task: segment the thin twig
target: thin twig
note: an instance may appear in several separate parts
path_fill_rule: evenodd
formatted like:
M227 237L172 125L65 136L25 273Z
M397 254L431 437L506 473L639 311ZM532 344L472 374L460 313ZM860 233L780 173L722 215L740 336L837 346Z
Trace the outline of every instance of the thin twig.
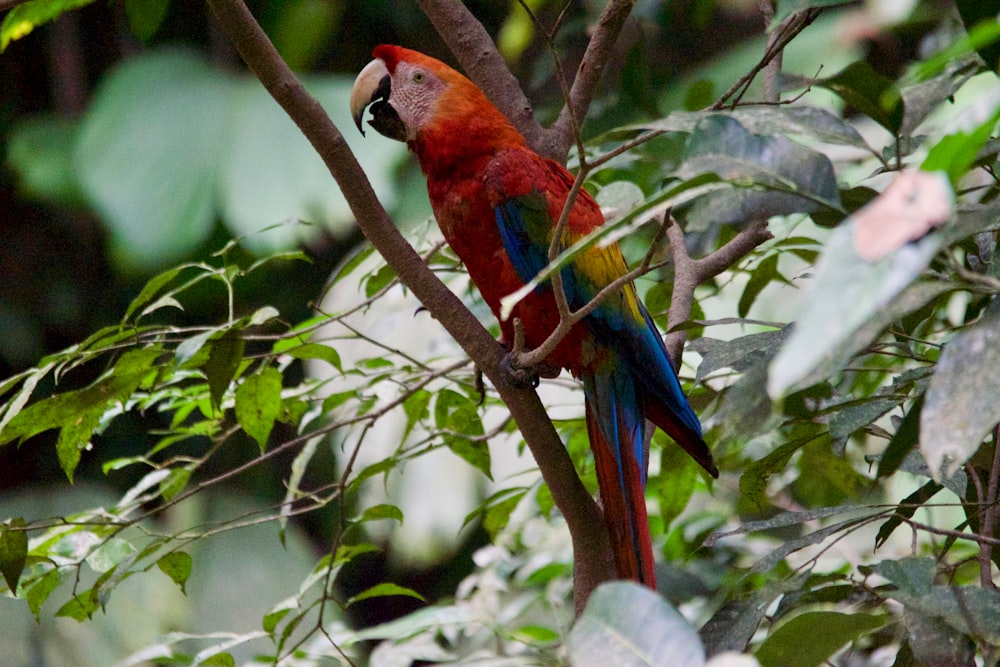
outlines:
M986 537L993 537L996 526L998 507L998 486L1000 486L1000 445L1000 423L994 427L993 436L993 455L989 472L989 480L980 513L980 535ZM985 588L997 590L992 574L992 558L993 546L981 540L979 550L979 558L981 585Z

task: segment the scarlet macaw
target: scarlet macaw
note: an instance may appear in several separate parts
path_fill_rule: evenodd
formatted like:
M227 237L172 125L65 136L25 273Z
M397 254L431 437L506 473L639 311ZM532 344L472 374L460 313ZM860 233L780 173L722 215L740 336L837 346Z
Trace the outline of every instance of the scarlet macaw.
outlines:
M500 318L500 299L522 287L546 266L553 231L575 177L561 165L529 150L522 135L470 80L440 61L402 47L381 44L355 82L350 101L353 116L360 130L366 108L371 107L373 127L385 136L408 143L426 177L430 201L442 234L463 262L482 295L499 320L505 342L514 341L513 319L520 319L528 348L538 347L556 326L559 317L550 283L542 285L517 304L509 318ZM567 369L583 383L587 423L604 512L619 575L655 587L655 574L644 495L648 464L645 450L646 418L665 431L714 477L719 475L703 436L699 421L685 398L661 337L631 283L610 296L571 330L546 360L548 366ZM628 271L617 244L584 251L561 271L564 292L572 309L583 307L604 287ZM581 190L572 207L562 244L567 247L605 222L599 207L589 194Z

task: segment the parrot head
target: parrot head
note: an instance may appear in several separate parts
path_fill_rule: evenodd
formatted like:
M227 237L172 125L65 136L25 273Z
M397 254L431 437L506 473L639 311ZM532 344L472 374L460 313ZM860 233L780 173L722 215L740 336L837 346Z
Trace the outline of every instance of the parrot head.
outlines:
M370 109L371 119L367 123L384 136L407 143L419 154L429 147L455 149L458 144L485 146L498 140L523 144L523 138L487 98L482 91L462 74L440 61L413 50L391 45L380 45L373 50L374 59L362 69L355 81L350 98L351 113L359 130L364 133L363 124L366 110Z

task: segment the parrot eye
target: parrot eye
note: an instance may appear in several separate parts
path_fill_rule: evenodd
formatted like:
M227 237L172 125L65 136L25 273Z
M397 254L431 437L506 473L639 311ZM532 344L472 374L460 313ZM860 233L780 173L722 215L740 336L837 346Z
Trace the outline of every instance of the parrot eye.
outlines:
M412 81L417 84L421 84L425 82L426 77L423 72L418 71L413 74Z

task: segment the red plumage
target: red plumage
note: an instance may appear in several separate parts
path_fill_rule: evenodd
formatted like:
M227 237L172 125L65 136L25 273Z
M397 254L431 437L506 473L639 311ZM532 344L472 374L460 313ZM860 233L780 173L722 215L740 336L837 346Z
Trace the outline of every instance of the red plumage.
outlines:
M434 214L445 238L463 262L491 310L500 318L501 300L524 285L545 266L555 220L559 218L575 178L564 167L529 150L522 136L473 83L442 62L402 47L383 45L374 50L392 84L386 102L395 116L386 125L386 135L406 141L424 172ZM645 417L664 430L713 475L718 474L697 421L682 392L658 331L630 285L626 285L575 326L545 362L568 370L584 383L587 421L604 510L620 575L656 587L644 494L647 463L645 453ZM628 270L617 245L586 250L561 272L567 297L573 309L583 306L602 288ZM513 340L513 319L522 321L527 347L538 347L560 320L550 285L546 285L528 294L500 324L505 341ZM572 206L563 243L565 247L605 222L597 204L586 191L581 191ZM364 84L365 107L383 93L384 77L374 94L375 82ZM352 106L360 126L359 106L352 94Z

